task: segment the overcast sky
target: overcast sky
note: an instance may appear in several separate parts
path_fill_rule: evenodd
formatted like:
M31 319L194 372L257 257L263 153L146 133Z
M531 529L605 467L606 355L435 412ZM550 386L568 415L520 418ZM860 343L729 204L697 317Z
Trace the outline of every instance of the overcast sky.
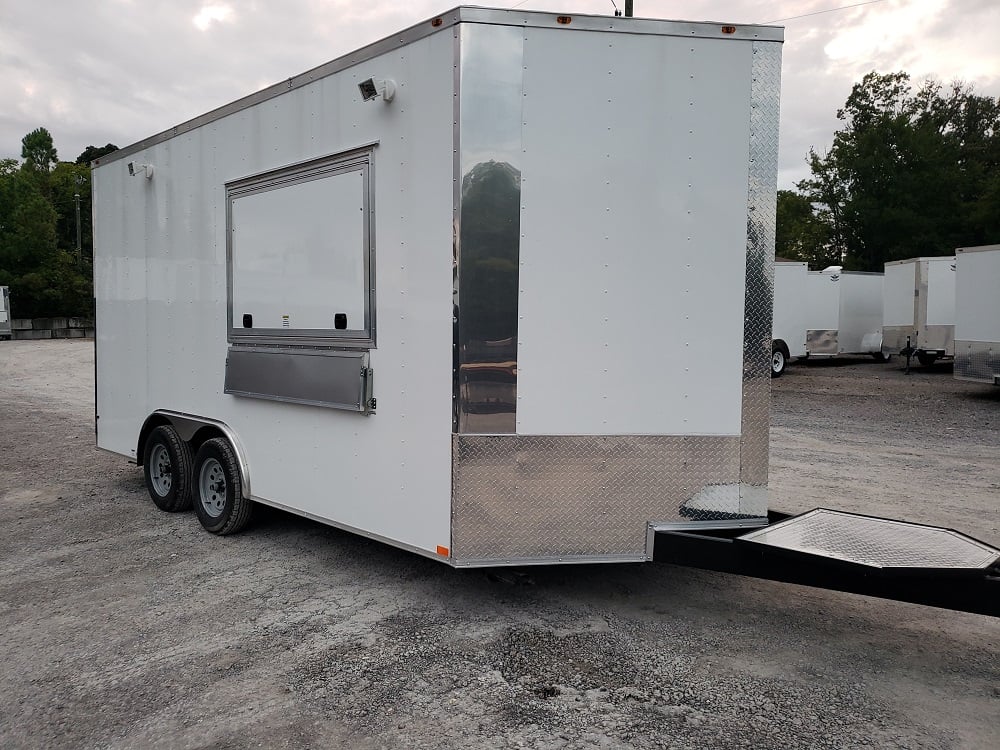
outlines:
M74 161L87 145L129 144L426 19L455 5L448 0L395 2L323 0L0 0L0 157L20 157L20 138L39 125L51 131L61 159ZM856 0L635 0L636 16L741 23L777 22L785 26L779 186L788 188L808 173L805 161L809 148L826 149L838 124L835 115L857 80L867 72L905 70L919 80L930 75L946 83L958 78L975 85L978 94L1000 96L1000 0L882 0L833 12L790 18L860 2ZM611 15L612 0L548 0L541 2L496 2L496 6Z

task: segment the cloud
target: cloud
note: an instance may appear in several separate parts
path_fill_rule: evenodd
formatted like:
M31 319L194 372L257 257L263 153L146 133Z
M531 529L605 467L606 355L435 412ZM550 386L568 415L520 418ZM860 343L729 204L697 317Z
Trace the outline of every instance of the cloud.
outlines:
M213 23L225 22L230 20L234 14L232 8L227 5L206 5L201 8L198 14L193 17L192 21L193 25L201 31L207 31Z
M0 157L19 155L22 135L41 125L49 129L63 158L75 158L87 145L114 142L122 147L347 53L433 16L455 3L444 0L412 0L405 4L383 0L285 0L278 2L222 0L95 0L89 3L64 3L57 14L40 14L30 2L0 3ZM839 123L835 117L855 82L868 71L908 70L917 81L930 75L946 83L960 77L985 95L1000 95L1000 49L993 33L1000 27L1000 3L995 0L885 0L879 3L785 22L779 184L786 188L809 174L805 161L810 147L825 151ZM643 0L635 4L639 15L745 24L801 15L841 4L834 0L661 0ZM574 0L574 13L610 15L610 0ZM520 7L551 10L552 0L531 0ZM517 0L492 0L501 5L512 6Z

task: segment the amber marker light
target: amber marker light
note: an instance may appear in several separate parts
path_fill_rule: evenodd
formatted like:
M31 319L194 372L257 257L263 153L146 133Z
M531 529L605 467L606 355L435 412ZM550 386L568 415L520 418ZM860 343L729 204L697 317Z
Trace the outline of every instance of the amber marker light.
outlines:
M437 545L436 550L438 555L444 557L449 557L450 552L449 548L441 545Z
M565 25L569 25L572 21L572 16L557 16L556 20L558 24Z
M439 17L434 19L431 22L432 27L436 28L441 26L443 22L442 18Z
M734 34L737 30L735 26L722 26L721 30L723 34Z

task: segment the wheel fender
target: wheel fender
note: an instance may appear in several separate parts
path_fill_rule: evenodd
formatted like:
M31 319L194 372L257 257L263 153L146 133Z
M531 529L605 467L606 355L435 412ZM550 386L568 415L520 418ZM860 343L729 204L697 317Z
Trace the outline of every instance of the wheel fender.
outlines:
M245 450L235 431L225 423L214 419L163 409L153 412L144 422L137 445L137 455L140 463L146 437L156 427L163 424L171 424L183 440L190 441L199 430L206 427L211 428L227 439L232 447L239 467L243 498L252 499L249 469Z

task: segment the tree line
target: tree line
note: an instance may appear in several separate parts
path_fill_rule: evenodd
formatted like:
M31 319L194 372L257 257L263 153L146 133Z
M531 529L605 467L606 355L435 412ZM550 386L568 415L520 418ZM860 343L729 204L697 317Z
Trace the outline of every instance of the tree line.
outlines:
M50 133L44 128L37 128L22 138L21 159L0 159L0 286L10 286L12 315L19 318L62 316L89 317L93 314L92 272L93 258L90 161L118 149L112 143L102 147L89 146L73 163L60 161Z
M795 191L780 190L778 194L776 256L807 261L813 269L840 264L851 270L882 271L884 262L920 256L952 255L956 247L1000 243L1000 100L975 94L972 87L957 82L947 87L931 79L914 88L909 75L903 72L884 74L871 72L855 85L843 108L836 113L843 125L835 132L831 148L824 155L809 151L810 177L798 182Z

